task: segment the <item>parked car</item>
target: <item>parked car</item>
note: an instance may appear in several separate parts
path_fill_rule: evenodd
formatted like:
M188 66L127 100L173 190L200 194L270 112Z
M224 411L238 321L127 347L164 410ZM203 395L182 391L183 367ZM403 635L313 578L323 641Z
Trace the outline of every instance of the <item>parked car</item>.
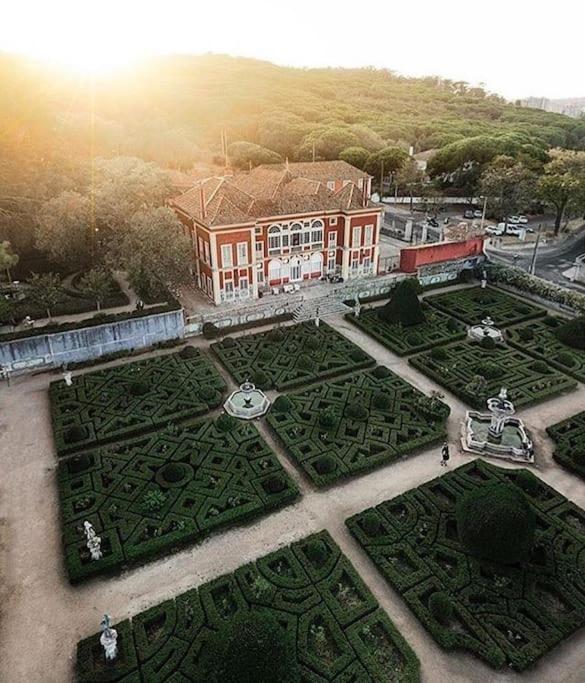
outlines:
M514 215L512 216L508 216L507 221L512 224L516 224L520 223L520 219L519 216Z
M521 224L526 224L528 223L528 219L527 216L523 215L519 215L518 217L520 225Z
M500 222L502 223L498 223L498 227L502 232L504 234L519 236L521 233L522 229L515 225L508 223Z
M494 225L490 225L485 228L485 233L490 235L499 236L503 235L504 234L504 230L499 228L499 226Z
M473 211L473 217L481 219L483 215L483 211L481 210L477 209Z
M472 209L466 209L463 214L463 217L467 219L473 219L474 217L474 210Z

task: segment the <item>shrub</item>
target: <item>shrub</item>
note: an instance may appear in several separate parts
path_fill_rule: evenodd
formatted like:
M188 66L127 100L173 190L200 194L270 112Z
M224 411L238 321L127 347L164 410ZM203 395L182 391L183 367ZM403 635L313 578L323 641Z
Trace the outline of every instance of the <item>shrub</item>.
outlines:
M370 537L376 537L382 532L382 527L378 518L376 514L370 511L366 513L362 519L361 524L362 528L366 534Z
M347 404L345 411L345 415L350 418L354 420L362 421L367 420L369 414L367 408L361 403L357 402L353 402Z
M222 346L226 348L234 348L237 344L236 340L230 336L226 336L222 341Z
M425 316L418 297L416 284L410 280L403 280L397 286L393 292L390 301L378 310L378 315L384 322L409 326L420 324L425 322Z
M291 400L285 395L279 395L275 400L273 404L273 410L283 413L291 410L293 405Z
M259 388L265 390L270 388L272 383L270 378L263 370L257 370L252 374L251 379L252 383Z
M424 338L417 332L412 332L406 336L405 341L411 346L415 347L420 345L424 343Z
M468 492L456 503L456 515L459 538L462 544L476 557L503 564L514 564L528 559L534 543L536 520L534 514L521 490L517 487L496 482Z
M483 376L487 379L494 379L500 377L504 373L504 369L499 365L495 363L490 361L486 361L477 365L475 368L475 372L479 375Z
M206 403L214 405L218 405L219 392L213 387L209 385L205 385L200 387L198 391L198 397Z
M440 346L437 346L432 348L430 352L430 356L432 359L442 361L447 360L448 354L445 348Z
M355 348L350 352L350 356L351 360L357 363L365 361L366 357L366 354L361 350L357 348Z
M160 470L160 475L163 480L170 483L176 483L182 480L185 476L185 468L182 463L171 462L164 465Z
M279 343L284 341L285 335L284 331L280 328L276 328L269 331L267 335L267 339L272 342Z
M493 338L488 336L485 336L481 339L480 344L484 349L488 350L492 350L496 348L496 342Z
M547 316L544 320L544 323L548 326L552 328L555 328L559 326L559 321L555 318L551 316Z
M374 395L372 399L372 405L376 408L380 410L388 410L391 404L391 400L390 395L382 391L377 391Z
M451 600L447 594L441 591L437 591L430 596L428 605L431 615L441 624L446 625L451 621L453 614L453 608Z
M374 377L378 379L383 379L388 377L392 374L389 368L379 365L374 368L373 373Z
M531 365L531 369L536 372L542 374L547 374L549 371L549 367L547 363L543 361L540 360L535 362Z
M201 666L207 683L300 683L301 677L296 651L296 639L291 631L285 630L267 610L245 611L241 609L233 617L221 623L219 630L213 633L201 651Z
M430 394L432 396L422 396L417 399L416 404L416 409L427 419L434 421L446 420L450 413L450 407L441 401L443 395L438 392Z
M264 348L259 352L258 356L258 360L262 362L269 363L274 357L274 355L272 351L266 348Z
M84 453L86 454L81 454L70 459L68 463L68 468L71 474L75 474L83 471L89 468L93 463L93 459L90 454Z
M286 489L286 483L282 477L278 475L271 475L264 483L264 487L268 494L274 494L279 493Z
M77 442L82 441L87 438L87 430L85 426L77 424L75 424L66 429L64 435L64 439L66 443L73 443Z
M300 354L297 360L297 365L300 369L308 371L314 368L314 364L313 358L307 354Z
M460 330L460 326L457 320L453 318L449 318L446 324L448 330L452 332L455 332Z
M519 329L518 329L517 333L520 340L524 341L528 341L534 339L534 330L530 327L524 327Z
M333 427L336 423L338 418L333 408L329 407L322 411L319 415L319 425L322 427L327 429Z
M572 367L574 364L574 359L571 353L565 352L561 352L556 356L555 360L566 367Z
M314 336L310 336L306 338L305 343L306 348L310 350L316 350L320 348L321 343L320 339Z
M235 428L237 423L237 419L227 413L222 413L216 418L215 423L216 426L219 431L226 432L233 431Z
M195 357L199 354L196 348L192 346L185 346L180 350L178 355L183 359L190 359Z
M336 463L332 456L324 455L317 458L314 463L314 468L316 472L320 475L324 475L333 472L336 468Z
M148 383L141 381L134 383L130 384L129 389L130 394L134 396L142 396L146 394L150 388Z
M538 478L531 472L527 470L520 470L517 474L515 482L523 491L529 495L533 496L537 495L540 487Z
M317 567L324 565L328 558L329 554L326 544L321 539L314 539L309 542L304 550L307 557L312 564Z
M210 322L203 323L202 333L205 339L214 339L218 336L219 332L219 328L215 324Z
M149 513L153 513L162 509L166 501L166 494L159 488L151 489L147 491L142 500L142 506L145 511Z
M581 316L579 317L565 322L559 326L555 333L560 342L575 349L585 350L585 316Z

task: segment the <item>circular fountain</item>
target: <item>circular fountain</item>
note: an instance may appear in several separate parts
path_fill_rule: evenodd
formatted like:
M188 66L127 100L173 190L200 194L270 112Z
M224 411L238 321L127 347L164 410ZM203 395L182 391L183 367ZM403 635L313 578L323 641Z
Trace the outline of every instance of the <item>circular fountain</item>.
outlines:
M478 325L474 325L468 329L468 337L475 341L480 341L485 338L490 338L498 343L503 341L503 334L499 329L495 327L494 321L488 316Z
M250 420L264 415L268 410L270 406L270 401L262 391L256 388L254 384L249 381L245 381L238 390L234 391L228 398L224 404L224 408L228 414L241 419Z
M475 411L467 411L462 442L464 450L499 457L525 462L534 462L533 444L522 422L519 418L513 417L515 410L513 403L508 399L506 389L502 388L498 396L487 399L488 414Z

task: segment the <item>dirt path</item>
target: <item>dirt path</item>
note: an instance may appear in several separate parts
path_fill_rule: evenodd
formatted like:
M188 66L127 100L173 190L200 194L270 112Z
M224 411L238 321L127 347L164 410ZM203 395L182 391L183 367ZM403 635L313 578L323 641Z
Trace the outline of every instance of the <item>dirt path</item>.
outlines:
M585 632L565 642L525 677L506 672L497 674L470 655L444 653L433 641L397 594L388 586L343 526L346 517L442 474L437 447L408 459L379 469L321 492L312 487L298 471L294 473L304 495L297 503L256 522L220 533L193 547L119 576L72 587L67 582L62 561L54 456L46 388L55 375L43 374L33 377L15 379L11 387L0 387L0 526L2 541L5 598L1 607L0 642L0 680L7 683L61 683L73 680L76 642L97 631L104 611L110 613L116 622L218 576L312 532L327 528L359 571L367 584L421 659L424 682L430 683L494 683L502 681L577 683L585 666ZM585 508L585 486L551 461L552 445L544 433L545 426L576 412L585 402L585 386L576 391L520 413L538 437L540 477ZM407 364L339 317L327 321L417 387L425 391L438 387ZM453 409L448 425L451 442L456 440L465 406L450 395L445 396ZM295 469L274 440L270 441L288 471ZM469 459L456 453L451 462L453 468ZM199 338L194 344L205 348L209 343Z

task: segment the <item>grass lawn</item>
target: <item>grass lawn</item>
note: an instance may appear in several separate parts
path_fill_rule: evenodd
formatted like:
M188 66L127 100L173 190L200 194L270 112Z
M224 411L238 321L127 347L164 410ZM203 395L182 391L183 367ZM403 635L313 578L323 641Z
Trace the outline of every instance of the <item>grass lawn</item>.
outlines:
M468 325L478 324L487 316L491 317L497 327L502 327L545 315L546 311L538 306L527 303L500 290L489 287L485 289L474 287L426 297L425 301L436 308L461 320Z
M426 350L438 345L465 338L466 330L462 323L439 311L428 306L424 306L426 322L405 328L398 324L392 324L381 320L378 314L380 307L362 310L360 316L356 318L355 314L346 314L346 319L398 355L402 356Z
M330 536L324 531L279 550L237 570L147 610L115 626L118 632L119 655L112 665L106 665L98 634L79 642L77 656L77 680L81 683L93 683L97 681L122 681L129 683L164 681L200 683L208 679L200 664L200 655L214 632L240 611L262 608L272 613L282 628L294 634L303 683L323 683L328 680L343 683L416 683L419 679L418 659ZM318 553L310 552L316 547L320 548Z
M563 466L585 479L585 411L584 411L547 428L547 432L552 439L556 442L556 449L554 453L554 458Z
M297 488L252 424L239 421L232 432L221 432L213 421L204 420L190 425L172 425L158 432L61 460L58 469L58 477L65 558L70 581L75 582L96 574L115 571L126 565L148 561L181 545L199 540L216 529L256 517L292 501L298 494ZM102 540L103 559L92 561L86 548L83 525L86 520L92 523Z
M198 350L192 347L185 347L190 350L121 365L74 377L72 386L68 388L63 380L51 383L49 392L54 435L57 451L62 455L105 442L117 440L182 419L202 415L220 404L227 386L213 364Z
M498 345L493 349L485 349L481 344L468 341L463 341L441 348L442 357L437 357L437 351L426 352L408 360L410 364L453 393L469 405L478 408L484 408L486 399L499 393L501 387L507 388L509 397L517 407L525 406L548 398L576 387L576 381L553 368L514 348L504 345ZM481 377L486 380L481 387L473 383L473 377Z
M312 383L324 378L342 374L372 365L376 362L357 346L322 321L319 327L310 321L298 325L281 327L266 332L234 338L227 337L211 346L222 363L238 383L250 379L260 387L265 389L274 387L280 390L286 390L300 385Z
M448 407L436 400L437 415L429 415L428 401L423 394L386 368L379 366L373 370L364 371L347 378L326 382L298 393L286 395L292 404L289 410L279 411L279 401L274 404L267 418L269 424L291 455L316 485L322 486L396 460L444 437ZM360 416L351 412L356 404L366 411ZM323 424L323 413L331 414L327 424Z
M447 650L467 650L495 667L510 666L518 670L525 669L585 624L585 512L539 479L536 491L527 498L537 517L536 539L530 560L522 564L504 566L475 559L459 541L454 506L464 492L497 481L513 480L519 471L504 469L476 460L347 520L349 529L386 579L401 596L438 643ZM446 593L454 612L446 624L439 622L429 610L429 600L436 591Z

